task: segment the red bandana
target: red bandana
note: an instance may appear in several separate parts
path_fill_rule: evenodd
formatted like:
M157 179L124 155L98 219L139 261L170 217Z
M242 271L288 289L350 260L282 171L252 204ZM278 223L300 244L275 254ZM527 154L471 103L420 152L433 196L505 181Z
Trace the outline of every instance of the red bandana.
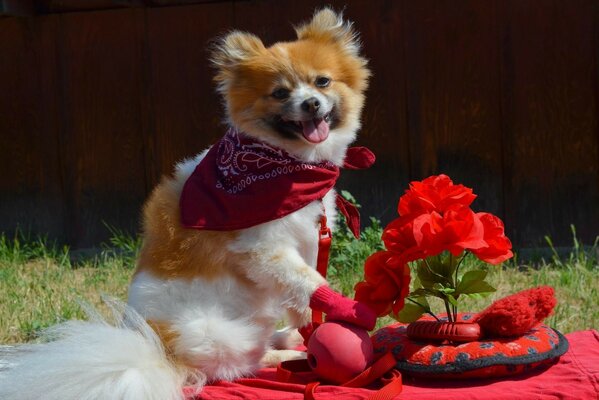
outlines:
M185 183L180 200L182 223L186 228L227 231L246 228L280 218L300 209L315 200L322 199L334 185L339 175L339 168L330 162L308 163L300 160L280 149L230 129L224 137L211 148ZM351 169L369 168L374 162L374 154L364 147L356 147L348 150L344 167ZM340 210L345 216L354 235L359 236L359 215L357 209L338 195L337 204Z

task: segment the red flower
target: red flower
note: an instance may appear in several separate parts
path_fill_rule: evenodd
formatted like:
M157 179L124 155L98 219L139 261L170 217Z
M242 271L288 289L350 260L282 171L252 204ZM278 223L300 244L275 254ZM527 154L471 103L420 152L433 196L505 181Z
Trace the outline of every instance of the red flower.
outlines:
M382 239L385 244L386 249L397 253L401 258L403 263L412 261L423 258L427 255L426 254L425 250L418 245L414 236L414 219L410 216L405 217L400 217L392 221L383 231Z
M401 262L400 258L388 251L380 251L370 256L365 263L365 281L356 284L355 289L355 300L364 303L376 312L378 316L383 316L389 314L390 312L397 313L403 308L405 297L409 294L410 272L408 265Z
M410 183L410 189L399 199L398 210L400 216L404 216L412 214L416 215L435 211L439 213L443 213L449 210L469 206L476 197L473 193L472 189L460 184L455 186L452 181L447 175L442 174L437 176L432 176L421 181L415 181Z
M448 210L442 215L434 211L428 214L422 214L414 219L414 239L419 247L425 249L427 255L433 256L438 254L445 250L449 251L456 257L466 249L479 249L488 245L484 240L484 228L482 223L470 208L464 207L454 210Z
M505 235L503 222L497 217L488 213L481 212L476 214L476 218L480 221L484 229L484 239L486 246L475 249L471 249L472 253L476 255L482 261L495 265L500 263L512 257L511 242Z

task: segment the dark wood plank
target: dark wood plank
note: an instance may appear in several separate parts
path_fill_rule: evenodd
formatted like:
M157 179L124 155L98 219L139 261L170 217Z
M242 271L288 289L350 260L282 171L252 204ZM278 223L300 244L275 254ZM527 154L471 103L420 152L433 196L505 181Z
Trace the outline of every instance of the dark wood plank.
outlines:
M36 3L38 12L45 13L58 13L80 11L88 11L126 7L143 6L143 0L37 0Z
M221 100L216 93L212 78L214 72L209 64L207 48L210 40L232 28L232 3L223 3L169 8L147 9L149 64L151 70L151 86L149 95L152 120L147 125L152 129L148 131L147 142L148 152L146 160L146 168L148 172L148 186L153 186L161 175L172 171L174 163L186 157L193 156L211 144L223 135L225 130Z
M27 232L40 233L63 242L64 214L57 137L60 126L59 116L60 91L57 80L56 57L55 51L58 22L56 17L34 19L10 18L0 19L0 106L0 145L3 155L0 159L0 232L12 233L18 228Z
M500 125L500 87L498 43L498 33L495 2L463 1L459 2L430 0L415 2L406 1L403 15L405 20L405 57L407 65L407 106L409 118L411 168L413 179L421 179L433 174L446 173L456 182L472 187L479 197L473 205L474 209L492 212L503 216L502 197L502 149Z
M186 5L195 4L208 3L223 2L226 0L144 0L146 4L160 6L171 6Z
M356 30L360 33L365 57L369 60L369 67L373 73L366 96L366 103L362 118L363 124L356 144L367 146L378 156L375 165L368 170L343 172L339 188L349 190L362 205L363 222L367 222L367 216L376 217L386 223L397 216L397 201L409 183L409 155L405 87L406 81L406 60L403 54L403 44L405 36L405 24L402 14L402 4L397 1L371 2L355 1L347 3L345 15L354 22Z
M597 123L597 43L594 39L593 24L597 24L597 2L592 0L560 1L545 1L543 8L533 1L509 1L501 3L502 29L502 70L503 114L505 122L506 198L510 225L514 225L513 239L521 246L544 245L543 235L551 235L557 245L571 245L570 223L576 225L580 236L589 244L599 232L599 175Z
M35 14L35 8L33 0L0 0L0 16L6 15L13 16L30 16Z
M144 143L142 133L142 115L143 39L144 25L143 10L130 9L98 12L64 14L61 18L63 31L61 57L65 101L63 105L66 128L60 137L61 157L63 161L63 174L67 191L67 202L70 242L76 247L85 247L106 239L110 232L102 225L106 223L133 231L137 231L139 210L146 195L144 164Z

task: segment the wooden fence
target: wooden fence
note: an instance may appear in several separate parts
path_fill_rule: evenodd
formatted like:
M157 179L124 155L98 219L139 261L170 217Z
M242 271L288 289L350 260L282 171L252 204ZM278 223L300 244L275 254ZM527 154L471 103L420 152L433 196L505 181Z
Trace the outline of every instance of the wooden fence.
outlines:
M409 182L441 171L476 190L475 208L494 212L504 218L509 235L518 247L542 246L544 235L550 234L558 245L570 244L569 224L574 224L587 244L599 233L599 3L595 0L347 0L326 2L343 9L360 32L373 73L359 144L370 146L378 155L377 166L369 171L346 172L339 186L352 192L363 205L363 213L388 221L395 216L396 201ZM294 38L291 24L307 19L320 1L225 1L178 5L162 0L167 7L149 7L146 2L122 2L140 6L0 18L0 231L12 233L18 225L24 230L48 235L77 248L95 245L109 235L104 223L132 231L137 231L141 204L162 175L170 171L175 161L198 152L222 135L222 107L212 84L206 49L209 40L233 27L257 33L268 43Z

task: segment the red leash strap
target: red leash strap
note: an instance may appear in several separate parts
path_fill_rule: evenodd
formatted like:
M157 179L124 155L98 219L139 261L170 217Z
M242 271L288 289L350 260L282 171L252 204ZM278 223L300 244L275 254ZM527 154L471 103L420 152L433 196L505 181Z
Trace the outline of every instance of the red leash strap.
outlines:
M331 244L332 242L332 236L331 231L327 224L327 219L325 215L322 215L320 220L319 239L318 246L317 263L316 268L319 273L326 279ZM312 315L312 322L323 323L323 316L322 312L313 310Z
M395 369L396 361L392 353L387 353L359 375L351 380L341 385L343 387L360 388L369 386L380 379L384 386L368 397L367 400L390 400L399 395L402 391L403 387L401 374ZM281 363L277 369L277 379L281 382L288 384L294 383L299 384L305 384L304 400L316 400L315 394L316 389L320 383L314 381L317 377L311 370L306 360L295 360Z
M357 388L366 386L372 383L376 380L380 378L395 367L396 363L395 357L389 352L375 362L368 368L351 380L341 385L345 387L352 387Z

